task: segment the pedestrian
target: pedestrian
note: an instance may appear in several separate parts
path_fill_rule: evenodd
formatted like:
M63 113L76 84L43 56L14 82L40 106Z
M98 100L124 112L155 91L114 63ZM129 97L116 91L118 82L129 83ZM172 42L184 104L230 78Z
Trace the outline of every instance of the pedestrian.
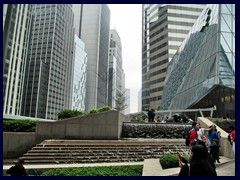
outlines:
M193 145L197 143L197 141L198 137L197 132L199 129L199 124L198 123L194 121L192 124L192 128L189 132L189 139L190 145Z
M148 121L150 122L154 122L155 112L155 110L153 109L149 109L148 112Z
M217 176L215 166L211 158L209 157L208 152L206 148L200 144L196 144L196 145L191 146L191 149L189 159L189 163L186 163L186 160L183 158L179 158L179 164L180 168L181 168L179 173L178 176Z
M200 145L201 144L208 149L208 148L210 144L210 142L206 134L206 132L208 132L214 128L202 128L200 123L197 124L199 124L199 128L197 132L197 139L198 137L197 141Z
M6 173L11 175L12 176L27 176L27 173L23 165L24 164L24 160L21 159L17 161L15 165L9 168L6 172Z
M230 141L232 145L232 149L235 156L235 127L234 126L230 126L229 128L230 132L229 137L230 137Z
M216 127L215 125L211 125L213 126L209 126L209 128L213 128L212 130L208 132L208 138L210 142L209 149L210 147L210 155L214 163L216 163L217 159L220 164L220 161L218 160L219 156L218 154L219 154L220 138L221 138L219 134L215 131Z

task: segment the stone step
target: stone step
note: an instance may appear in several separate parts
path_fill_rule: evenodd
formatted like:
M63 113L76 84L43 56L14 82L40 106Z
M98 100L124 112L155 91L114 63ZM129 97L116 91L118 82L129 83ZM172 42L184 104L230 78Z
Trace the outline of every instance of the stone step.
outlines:
M152 142L140 142L122 141L119 143L118 139L117 141L110 140L108 145L107 142L109 141L95 141L67 140L51 140L49 141L44 141L40 144L37 145L30 150L19 159L25 159L25 164L29 164L64 163L90 163L113 162L136 162L151 158L159 158L160 155L165 154L176 153L176 151L184 152L188 151L188 147L184 146L183 141L170 141L167 145L167 141L163 141L166 143Z

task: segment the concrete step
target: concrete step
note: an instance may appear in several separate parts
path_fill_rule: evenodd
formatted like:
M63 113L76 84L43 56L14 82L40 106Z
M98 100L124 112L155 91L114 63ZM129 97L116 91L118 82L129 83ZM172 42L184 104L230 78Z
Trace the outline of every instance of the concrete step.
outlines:
M182 141L170 141L167 145L167 141L159 143L159 141L143 141L139 142L133 141L123 141L115 140L117 141L110 140L108 144L107 141L75 140L47 140L37 145L30 150L19 159L25 159L25 164L63 163L90 163L113 162L136 162L151 158L159 158L160 155L165 154L169 154L176 153L176 151L184 152L188 151L188 147L183 145Z

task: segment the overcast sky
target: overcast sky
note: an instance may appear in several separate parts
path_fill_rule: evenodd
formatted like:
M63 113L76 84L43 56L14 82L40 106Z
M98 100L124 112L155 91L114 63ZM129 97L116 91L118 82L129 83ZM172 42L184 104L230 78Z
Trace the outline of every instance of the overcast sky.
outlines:
M116 29L121 39L122 47L123 67L125 74L125 87L130 89L130 113L138 112L138 93L141 88L141 50L142 44L141 46L142 38L142 4L108 4L111 11L111 29Z

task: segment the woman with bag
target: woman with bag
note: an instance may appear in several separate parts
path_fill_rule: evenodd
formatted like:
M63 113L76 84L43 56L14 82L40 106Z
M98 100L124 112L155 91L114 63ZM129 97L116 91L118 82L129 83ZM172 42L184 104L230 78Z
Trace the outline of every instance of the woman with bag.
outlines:
M220 140L221 136L220 138L219 132L218 134L215 129L216 129L216 126L214 125L208 127L210 128L214 127L213 128L212 130L208 132L208 138L210 142L209 149L210 147L210 155L214 163L216 163L216 160L219 164L220 163L219 158L219 154Z

